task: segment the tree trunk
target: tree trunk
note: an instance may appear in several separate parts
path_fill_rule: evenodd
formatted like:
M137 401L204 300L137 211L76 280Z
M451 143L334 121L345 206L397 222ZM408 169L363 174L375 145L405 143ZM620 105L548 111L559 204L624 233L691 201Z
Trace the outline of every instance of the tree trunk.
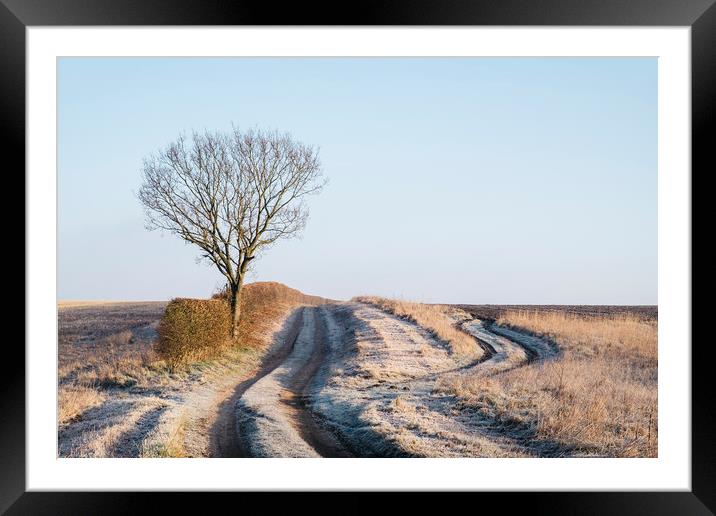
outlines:
M236 339L238 335L238 331L241 313L241 292L243 279L240 279L237 285L231 285L231 298L230 302L231 306L231 315L232 319L231 330L231 335L233 339Z

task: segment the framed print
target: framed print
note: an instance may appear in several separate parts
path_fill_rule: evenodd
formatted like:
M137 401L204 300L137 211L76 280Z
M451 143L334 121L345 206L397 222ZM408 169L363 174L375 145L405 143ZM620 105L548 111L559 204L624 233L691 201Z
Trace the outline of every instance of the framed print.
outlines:
M712 514L716 506L709 346L692 337L692 171L712 169L716 9L711 2L501 2L368 2L351 15L320 4L272 6L214 2L60 2L1 0L2 116L7 122L6 153L26 175L25 353L11 359L14 374L3 375L0 509L10 514L128 513L160 503L165 509L185 503L175 492L318 491L468 491L545 513Z

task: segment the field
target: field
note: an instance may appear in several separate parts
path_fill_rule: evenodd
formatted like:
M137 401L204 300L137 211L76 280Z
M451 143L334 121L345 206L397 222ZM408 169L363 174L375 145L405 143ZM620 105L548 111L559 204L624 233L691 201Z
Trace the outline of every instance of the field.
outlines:
M548 312L565 313L588 316L608 316L620 314L627 314L643 319L658 320L658 307L654 305L632 305L628 306L618 305L467 305L455 305L476 317L488 320L496 320L503 314L507 312Z
M273 283L247 285L247 304L238 343L219 357L172 371L157 353L153 340L166 303L76 303L60 306L58 440L60 456L222 457L653 457L658 456L657 371L657 307L432 305L365 296L346 302L328 301Z

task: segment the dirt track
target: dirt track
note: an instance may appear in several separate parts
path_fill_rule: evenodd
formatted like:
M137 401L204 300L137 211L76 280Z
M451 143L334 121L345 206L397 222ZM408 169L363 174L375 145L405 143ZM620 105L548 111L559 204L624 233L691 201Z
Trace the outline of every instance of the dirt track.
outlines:
M271 356L257 377L238 389L239 395L234 406L236 413L234 448L238 456L287 457L345 457L352 456L336 437L321 426L311 413L306 400L310 397L311 385L319 368L325 360L327 352L324 323L318 309L307 307L302 309L290 320L284 343Z
M219 436L214 452L217 456L284 457L418 456L499 456L516 454L512 443L485 426L488 422L455 418L453 397L436 395L434 382L443 374L493 374L554 354L554 349L541 339L502 328L495 328L473 319L462 323L462 328L476 338L475 344L490 350L488 357L478 362L462 363L447 352L444 344L420 327L370 306L353 303L301 308L285 325L283 339L254 378L241 384L222 411Z
M237 426L237 403L248 389L279 366L292 351L303 323L303 308L297 310L289 317L284 325L284 329L278 333L278 346L271 351L265 360L260 370L253 376L240 383L233 392L220 404L217 418L211 430L211 455L217 457L249 457L245 441L241 438Z

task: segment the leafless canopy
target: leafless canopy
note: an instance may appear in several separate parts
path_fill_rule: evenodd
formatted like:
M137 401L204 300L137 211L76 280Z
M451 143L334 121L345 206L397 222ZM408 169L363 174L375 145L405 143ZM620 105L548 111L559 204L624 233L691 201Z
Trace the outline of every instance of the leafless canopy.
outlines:
M229 133L194 133L188 138L183 136L163 150L144 160L144 181L138 196L145 208L149 228L167 230L200 247L203 256L213 262L226 279L233 293L239 291L250 262L260 250L282 238L296 235L305 225L308 213L304 197L320 190L324 185L317 149L295 141L290 135L252 130L245 132L235 129Z

